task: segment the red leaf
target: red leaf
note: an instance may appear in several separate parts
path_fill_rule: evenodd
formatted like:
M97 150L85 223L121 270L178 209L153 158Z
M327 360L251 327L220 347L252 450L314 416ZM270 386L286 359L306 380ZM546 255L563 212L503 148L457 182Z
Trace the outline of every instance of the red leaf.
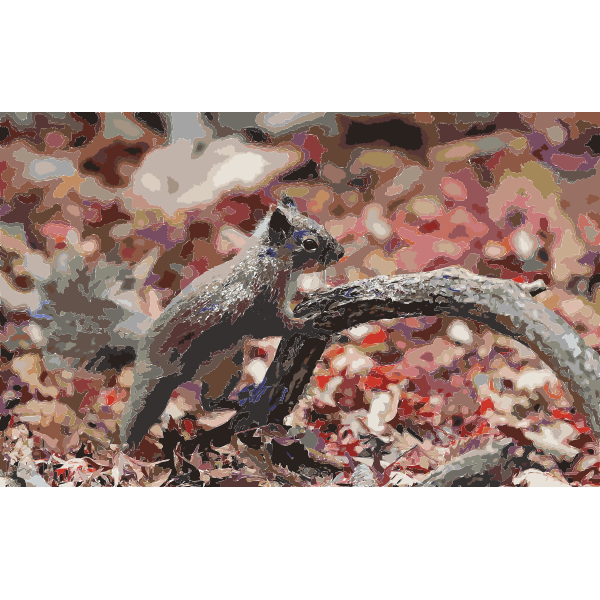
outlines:
M263 348L256 348L256 358L267 358L268 355L266 350Z
M371 389L388 390L388 386L391 384L397 384L401 379L398 373L394 373L394 366L374 366L367 376L360 378L360 388Z
M477 412L479 414L484 414L489 410L494 410L495 406L491 398L486 398L480 403L480 407Z
M365 377L363 384L366 388L373 389L383 389L384 379L379 377L371 376L373 375L369 375Z
M482 435L488 427L488 425L486 421L482 421L478 427L473 433L474 438L476 436Z
M407 471L409 471L421 473L427 473L431 470L428 468L423 467L419 464L415 464L408 467L407 466Z
M503 356L507 356L505 355L510 354L515 351L511 348L497 348L496 351L497 353L502 355Z
M318 137L314 135L310 134L306 136L305 141L303 145L305 149L309 152L309 157L316 162L320 164L322 156L325 151L325 149L321 144Z
M341 354L343 354L344 350L345 350L343 346L339 345L333 345L327 350L322 354L323 358L328 358L330 359L335 357Z
M8 184L3 181L1 177L0 178L0 195L3 195L5 189L7 188ZM8 166L6 161L1 161L0 164L0 174L5 170L6 170Z
M403 399L401 404L399 405L397 413L400 416L406 416L410 415L413 411L413 410L407 399Z
M489 160L485 163L487 168L489 169L493 169L494 168L498 165L501 158L506 155L505 151L504 150L500 150L500 151L493 154Z
M319 429L324 425L326 424L326 421L323 419L318 419L311 425L313 425L315 429Z
M440 225L438 221L437 220L433 220L419 227L419 231L422 233L426 234L431 233L440 229Z
M379 344L384 342L387 338L387 333L383 330L378 331L378 332L367 335L360 346L364 348L370 346Z
M574 424L575 429L580 433L586 433L591 431L592 430L588 427L584 426L580 426L576 424Z
M418 414L421 416L428 418L434 417L435 413L433 412L429 406L419 409Z
M110 406L116 402L117 400L117 394L113 391L106 396L106 400L105 405Z
M573 416L571 413L564 411L556 409L554 409L553 411L552 409L552 414L555 418L560 419L571 421L573 421Z
M330 381L331 377L330 375L324 375L320 376L316 376L315 378L317 382L318 387L322 390L325 390L326 387L328 382Z

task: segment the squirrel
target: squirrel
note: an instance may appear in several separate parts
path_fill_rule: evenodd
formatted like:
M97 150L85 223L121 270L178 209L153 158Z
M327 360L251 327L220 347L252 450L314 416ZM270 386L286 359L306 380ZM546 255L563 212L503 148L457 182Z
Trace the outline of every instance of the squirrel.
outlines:
M151 328L138 350L132 387L121 419L120 436L123 449L135 448L153 425L158 422L168 403L172 392L180 385L195 378L202 379L202 406L211 410L229 396L241 378L244 342L247 337L259 338L289 335L294 326L290 313L286 311L286 289L292 274L319 263L324 266L337 262L344 254L343 248L322 226L299 212L293 199L284 194L274 211L260 223L253 235L254 243L245 248L233 259L204 273L192 281L167 307ZM223 364L228 370L225 375L216 373ZM223 390L223 380L229 379Z

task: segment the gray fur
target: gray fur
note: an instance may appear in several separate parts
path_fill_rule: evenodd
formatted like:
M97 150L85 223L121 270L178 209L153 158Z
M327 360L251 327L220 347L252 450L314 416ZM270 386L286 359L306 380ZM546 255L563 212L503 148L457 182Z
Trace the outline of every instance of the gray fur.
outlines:
M197 375L206 376L214 368L215 359L231 358L237 349L242 349L245 337L287 336L294 326L285 313L285 287L292 273L303 270L315 261L327 265L340 259L344 250L323 227L300 213L291 199L284 197L284 202L257 229L256 241L232 260L203 274L186 287L155 322L140 347L130 397L121 419L121 443L136 447L151 426L158 421L176 387ZM234 369L224 389L203 389L203 397L215 403L229 395L241 377L241 368Z

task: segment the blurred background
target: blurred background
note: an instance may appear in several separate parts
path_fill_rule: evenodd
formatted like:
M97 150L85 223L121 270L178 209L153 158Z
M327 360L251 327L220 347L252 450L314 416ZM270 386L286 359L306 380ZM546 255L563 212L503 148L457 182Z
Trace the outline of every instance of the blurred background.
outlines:
M338 285L363 278L460 266L485 276L528 282L543 279L549 290L537 298L567 321L591 347L600 348L600 309L597 298L600 275L600 113L449 113L219 112L159 113L155 112L0 113L0 429L7 438L24 426L37 444L62 456L75 456L82 448L102 454L112 442L131 383L136 346L154 319L192 279L239 253L254 229L283 192L294 198L300 211L315 219L344 245L347 258L327 271L327 283ZM581 416L571 410L571 399L552 371L523 346L471 323L445 317L378 321L342 333L326 351L306 395L288 422L315 431L315 447L327 453L361 455L367 440L376 438L397 454L418 441L420 445L403 459L405 468L417 476L439 464L451 446L479 436L508 435L541 448L552 460L568 462L571 481L594 482L600 452ZM202 413L195 388L183 386L173 396L168 409L184 439L230 418L231 412ZM248 342L243 386L261 380L273 357L278 339ZM156 426L147 440L146 455L160 455L162 430Z

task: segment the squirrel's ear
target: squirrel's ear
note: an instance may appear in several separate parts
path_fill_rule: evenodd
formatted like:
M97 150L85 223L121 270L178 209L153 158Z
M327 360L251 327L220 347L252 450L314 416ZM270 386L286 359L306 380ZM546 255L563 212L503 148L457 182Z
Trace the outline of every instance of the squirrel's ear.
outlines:
M275 245L281 244L293 233L293 226L291 225L283 211L278 208L272 214L269 224L269 232L270 242Z
M281 197L281 203L285 206L289 208L292 208L297 210L297 206L294 199L287 195L287 194L283 193Z

